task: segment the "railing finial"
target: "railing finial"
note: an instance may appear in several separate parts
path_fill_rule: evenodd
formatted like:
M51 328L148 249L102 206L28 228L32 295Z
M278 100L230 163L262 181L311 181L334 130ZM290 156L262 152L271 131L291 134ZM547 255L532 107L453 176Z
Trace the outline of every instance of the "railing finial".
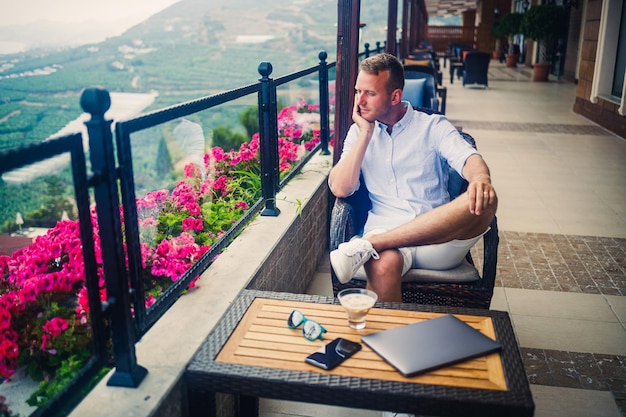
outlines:
M271 63L267 62L261 62L258 67L258 71L261 76L265 78L269 77L273 70Z
M103 119L105 113L111 108L111 100L109 92L107 90L97 87L90 87L83 90L80 99L80 104L84 111L90 114L93 119Z

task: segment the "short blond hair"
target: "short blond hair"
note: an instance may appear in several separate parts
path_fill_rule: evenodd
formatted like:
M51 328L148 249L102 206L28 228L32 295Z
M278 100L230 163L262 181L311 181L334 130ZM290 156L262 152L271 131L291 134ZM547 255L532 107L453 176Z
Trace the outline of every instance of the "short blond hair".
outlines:
M369 57L363 60L360 65L360 70L370 74L377 75L382 71L389 71L390 76L389 76L387 88L389 93L390 93L397 89L403 90L404 84L404 69L402 63L393 55L386 53L381 53Z

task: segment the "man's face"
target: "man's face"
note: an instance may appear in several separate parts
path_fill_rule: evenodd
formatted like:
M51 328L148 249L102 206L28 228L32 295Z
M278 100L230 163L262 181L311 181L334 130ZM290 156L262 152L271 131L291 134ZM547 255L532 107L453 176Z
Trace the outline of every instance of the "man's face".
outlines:
M387 92L387 84L389 77L389 71L382 71L377 75L367 73L361 70L357 77L355 88L355 100L359 107L360 115L365 119L371 122L378 120L385 123L392 104L392 95Z

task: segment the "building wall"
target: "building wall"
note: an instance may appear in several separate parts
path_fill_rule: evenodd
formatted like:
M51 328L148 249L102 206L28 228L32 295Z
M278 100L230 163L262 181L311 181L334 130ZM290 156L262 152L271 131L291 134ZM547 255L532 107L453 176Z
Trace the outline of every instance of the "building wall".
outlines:
M495 44L496 40L492 34L492 28L495 22L503 18L503 16L511 12L511 4L510 0L482 0L477 2L477 9L476 14L477 16L476 47L479 51L490 53L495 50ZM498 11L497 15L495 12L496 8Z
M568 30L565 60L562 77L566 81L577 83L577 67L581 37L583 33L583 12L584 8L581 1L581 4L576 7L571 7L570 9L569 30Z
M595 122L625 139L626 137L626 119L618 114L618 109L619 105L598 97L598 102L594 104L589 100L595 66L600 24L600 20L602 7L602 0L587 0L586 11L583 23L583 40L576 96L573 108L573 111Z
M263 263L247 288L264 291L275 291L297 293L305 293L317 268L319 260L328 250L329 228L328 208L330 203L330 193L327 187L321 186L311 197L307 204L307 209L302 211L285 232L283 238L279 241L267 260Z

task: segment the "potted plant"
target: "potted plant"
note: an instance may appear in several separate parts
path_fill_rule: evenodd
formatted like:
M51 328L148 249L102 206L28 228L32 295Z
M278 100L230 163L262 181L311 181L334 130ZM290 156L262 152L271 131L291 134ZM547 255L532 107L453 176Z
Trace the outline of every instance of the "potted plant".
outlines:
M503 37L508 37L508 51L506 54L506 67L516 67L516 64L519 57L519 53L514 42L514 35L520 32L520 26L522 18L522 13L509 13L503 17L501 21L496 25L498 29L494 28Z
M567 29L567 13L564 7L551 4L534 5L524 14L521 22L520 29L521 33L526 37L532 39L538 43L538 56L537 63L533 65L533 81L547 81L551 65L552 52L555 44L565 33Z
M492 29L492 35L495 39L495 47L492 53L493 59L499 59L502 63L501 57L504 53L502 49L502 39L508 35L503 31L502 20L494 22Z

